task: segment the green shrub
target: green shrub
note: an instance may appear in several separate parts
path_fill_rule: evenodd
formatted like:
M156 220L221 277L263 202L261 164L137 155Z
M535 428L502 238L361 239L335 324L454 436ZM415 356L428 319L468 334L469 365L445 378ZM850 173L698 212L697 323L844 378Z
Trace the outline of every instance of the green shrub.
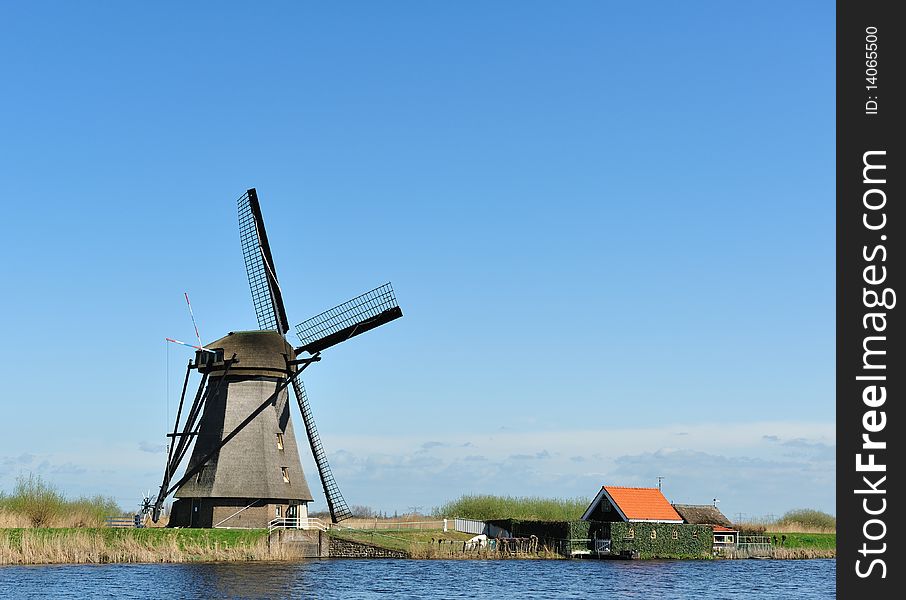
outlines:
M534 497L520 497L485 495L465 495L434 509L434 515L440 517L455 517L480 520L509 519L547 521L567 521L578 520L590 503L590 499L582 498L567 499Z
M37 528L55 526L95 527L103 525L106 516L121 516L124 512L112 498L100 496L85 497L69 500L53 485L46 482L38 475L30 474L26 476L19 476L11 494L0 493L0 510L14 514L24 516L32 526Z
M25 515L31 522L33 527L40 527L48 525L51 521L62 514L65 501L64 496L52 486L33 474L18 477L12 495L8 496L4 495L3 502L3 507L11 512Z
M777 522L777 525L789 527L794 527L798 525L808 529L823 530L836 530L836 519L833 515L812 509L797 509L786 512Z

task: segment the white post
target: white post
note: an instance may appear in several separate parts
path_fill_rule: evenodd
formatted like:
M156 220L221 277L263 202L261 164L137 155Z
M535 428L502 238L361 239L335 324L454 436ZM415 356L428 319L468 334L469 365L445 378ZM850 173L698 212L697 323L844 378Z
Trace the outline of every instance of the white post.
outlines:
M443 532L447 532L448 530L448 522L447 518L444 518L443 521Z

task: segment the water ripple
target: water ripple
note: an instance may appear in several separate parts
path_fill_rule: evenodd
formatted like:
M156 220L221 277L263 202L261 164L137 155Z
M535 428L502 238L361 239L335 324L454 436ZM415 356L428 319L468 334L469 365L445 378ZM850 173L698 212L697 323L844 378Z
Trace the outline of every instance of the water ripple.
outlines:
M0 567L0 598L53 598L68 599L121 598L125 599L182 598L270 599L275 598L359 599L366 600L389 597L403 599L442 598L452 600L489 598L511 600L546 598L590 598L699 600L796 598L800 600L835 598L834 560L758 561L512 561L315 560L295 563L275 562L241 563L17 566Z

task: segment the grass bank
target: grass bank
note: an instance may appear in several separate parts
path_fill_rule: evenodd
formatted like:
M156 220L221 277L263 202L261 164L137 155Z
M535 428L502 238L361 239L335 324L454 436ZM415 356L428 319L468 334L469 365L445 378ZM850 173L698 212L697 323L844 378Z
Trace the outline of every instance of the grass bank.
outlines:
M186 529L44 528L16 528L12 529L0 529L0 564L114 563L119 562L182 562L280 559L268 551L267 530Z
M331 530L330 535L343 539L365 543L389 549L407 552L413 558L457 558L461 559L476 558L563 558L557 553L540 548L539 552L531 554L508 554L476 548L464 549L462 543L472 535L452 531L444 532L440 529L426 530L396 531L341 528ZM836 558L836 533L782 533L766 532L769 537L776 536L778 541L773 550L774 559ZM661 558L680 559L693 559L712 558L709 556L687 555L678 554L666 556L641 553L641 559Z
M156 528L134 529L94 528L16 528L0 530L0 564L114 563L119 562L173 562L280 560L283 556L269 552L266 530L214 529L166 529ZM399 531L346 529L331 529L330 536L406 552L413 558L477 559L530 558L561 558L557 553L540 548L536 553L511 553L479 548L463 548L463 544L471 535L452 531L444 532L440 529ZM783 559L832 558L836 556L836 534L794 533L777 534L768 532L769 536L787 535L782 546L775 546L774 557Z
M807 533L785 532L769 532L765 534L773 539L777 538L777 542L774 546L774 557L787 559L808 558L836 558L836 533Z
M533 553L509 552L477 547L464 549L464 543L473 535L453 531L443 532L443 529L401 531L367 530L339 528L330 530L329 533L332 537L370 544L393 550L405 551L412 559L493 559L516 558L541 558L558 559L563 557L555 552L542 548Z
M370 544L393 550L399 550L409 552L420 545L426 545L436 544L439 540L448 543L455 542L461 546L462 542L469 539L473 535L452 531L444 532L440 529L428 530L412 530L396 531L344 528L333 528L328 532L332 537Z

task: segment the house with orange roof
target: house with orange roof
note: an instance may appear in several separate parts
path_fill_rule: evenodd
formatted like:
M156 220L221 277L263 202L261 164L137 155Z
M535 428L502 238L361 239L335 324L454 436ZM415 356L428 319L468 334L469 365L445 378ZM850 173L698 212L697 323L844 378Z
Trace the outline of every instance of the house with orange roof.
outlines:
M609 522L646 523L660 523L681 524L685 522L658 488L627 487L619 486L603 486L583 515L581 520Z
M590 522L591 543L595 557L636 557L643 556L664 558L702 556L710 555L713 550L713 534L711 526L687 523L658 488L613 486L605 485L599 491L582 516L582 520Z

